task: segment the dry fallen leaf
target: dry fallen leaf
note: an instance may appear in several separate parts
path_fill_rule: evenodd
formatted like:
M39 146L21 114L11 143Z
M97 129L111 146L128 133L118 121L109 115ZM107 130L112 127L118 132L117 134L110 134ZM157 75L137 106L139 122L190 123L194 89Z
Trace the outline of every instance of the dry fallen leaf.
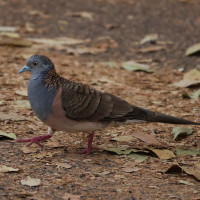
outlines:
M158 39L158 34L149 34L145 36L140 42L141 45L147 43L148 42L155 43Z
M16 139L16 135L13 133L8 133L1 131L0 132L0 138L3 137L9 138L10 139L14 139L15 140Z
M20 170L17 168L8 167L4 165L0 165L0 172L2 173L13 172L17 172Z
M41 182L41 180L36 178L32 178L29 176L24 179L20 181L22 185L24 185L32 187L39 186Z
M126 61L128 62L123 62L122 64L122 68L123 68L129 71L141 71L149 73L151 73L154 71L150 69L148 65L144 64L137 63L133 61Z
M106 151L118 154L119 155L127 155L133 152L136 152L149 153L149 151L145 149L131 149L130 146L126 145L122 145L118 147L108 146L107 146L104 144L100 145L99 144L99 148L100 148Z
M182 173L182 171L183 171L188 174L193 176L200 181L200 167L198 167L198 165L191 166L189 167L181 166L177 163L169 167L165 173L170 174L178 173Z
M193 129L184 127L174 127L172 130L172 134L174 134L174 136L173 140L177 140L183 137L185 137L192 134L194 131Z
M183 78L184 79L176 83L174 83L175 86L180 87L187 87L196 86L200 84L200 71L197 67L196 69L193 69L184 74Z
M157 145L161 145L161 144L160 142L156 140L155 135L151 133L152 134L148 134L141 132L134 132L133 131L132 136L137 138L143 141L148 144Z
M178 157L191 156L198 156L196 155L200 154L200 150L199 150L196 148L187 149L183 149L177 148L176 150L176 154Z
M169 159L174 158L176 157L172 151L165 149L161 149L147 148L156 154L159 158L165 160Z
M200 53L200 43L196 43L198 44L195 44L191 46L186 50L185 55L188 56L193 55L199 53Z

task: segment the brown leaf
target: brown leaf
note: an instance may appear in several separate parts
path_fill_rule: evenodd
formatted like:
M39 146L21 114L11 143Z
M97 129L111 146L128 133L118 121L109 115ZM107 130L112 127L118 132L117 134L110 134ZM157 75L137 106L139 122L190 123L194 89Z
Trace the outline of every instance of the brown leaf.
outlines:
M181 166L177 163L178 164L174 164L168 168L168 170L164 173L170 174L177 173L181 173L183 171L188 174L191 175L200 181L200 167L199 169L198 165L191 166L189 167Z
M148 144L157 145L161 145L161 143L160 142L156 140L155 135L151 134L153 133L149 134L146 134L142 132L134 132L133 131L132 136L137 138L147 143Z
M161 159L167 160L168 159L175 158L176 157L172 151L165 149L161 149L147 148L153 152Z

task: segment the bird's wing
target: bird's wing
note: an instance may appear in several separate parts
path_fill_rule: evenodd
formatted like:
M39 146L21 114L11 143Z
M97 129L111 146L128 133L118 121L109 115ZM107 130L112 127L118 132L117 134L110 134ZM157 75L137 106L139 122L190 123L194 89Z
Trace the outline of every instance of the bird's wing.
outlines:
M104 93L94 89L89 88L88 86L73 82L67 81L62 87L62 104L64 111L65 109L66 116L72 119L80 121L94 121L92 122L101 121L109 122L114 121L123 122L127 120L140 120L148 122L156 122L176 124L200 124L200 123L195 122L159 113L150 111L146 109L140 107L134 106L130 104L124 100L120 99L120 98L108 93Z
M146 113L142 110L138 109L127 102L111 94L107 93L103 93L97 90L89 88L87 85L85 85L73 82L68 82L65 84L63 84L62 91L62 106L66 113L66 116L72 119L76 120L87 121L85 120L92 121L125 121L130 118L131 119L135 118L136 119L145 119ZM130 112L130 117L129 115Z

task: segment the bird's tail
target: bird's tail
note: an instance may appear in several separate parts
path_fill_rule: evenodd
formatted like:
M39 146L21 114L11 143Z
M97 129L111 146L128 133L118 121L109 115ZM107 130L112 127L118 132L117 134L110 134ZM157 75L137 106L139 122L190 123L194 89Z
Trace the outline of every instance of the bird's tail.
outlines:
M155 112L154 112L144 109L146 112L146 121L149 122L158 122L162 123L179 124L187 124L196 125L200 125L200 123L195 122L181 118L179 118L163 114L162 114Z

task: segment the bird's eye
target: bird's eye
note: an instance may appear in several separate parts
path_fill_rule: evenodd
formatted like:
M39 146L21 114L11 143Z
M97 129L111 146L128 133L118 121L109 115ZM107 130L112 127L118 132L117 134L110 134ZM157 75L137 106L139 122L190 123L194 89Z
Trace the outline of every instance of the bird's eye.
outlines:
M38 62L33 62L33 64L36 68L38 66Z

